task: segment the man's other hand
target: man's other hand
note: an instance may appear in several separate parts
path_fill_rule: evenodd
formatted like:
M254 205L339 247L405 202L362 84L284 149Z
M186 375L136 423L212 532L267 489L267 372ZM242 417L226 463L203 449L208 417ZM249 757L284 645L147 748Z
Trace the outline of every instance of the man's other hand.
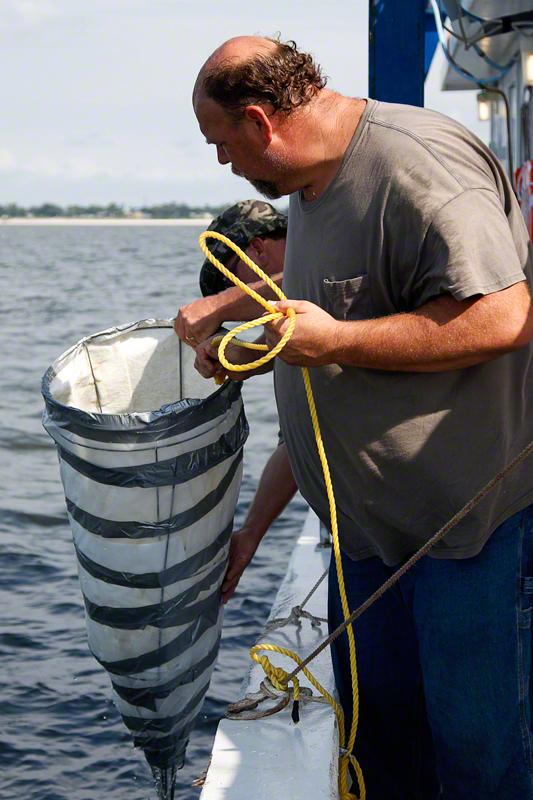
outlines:
M218 344L219 336L212 336L199 343L195 348L196 356L194 364L195 369L206 379L225 376L225 370L220 363L218 359ZM213 339L218 343L213 346Z
M192 346L204 341L218 330L221 323L219 311L219 304L216 296L208 296L194 301L180 308L174 322L174 330L181 340Z
M221 589L223 602L227 603L232 596L245 569L253 557L261 540L254 536L252 532L245 528L233 533L230 543L230 547L228 567L226 573Z
M218 334L210 337L196 346L196 357L194 365L198 372L205 378L213 378L217 376L227 377L235 381L243 381L255 375L267 372L272 369L272 361L264 366L254 370L244 371L227 371L220 363L218 359L218 346L222 337ZM230 364L244 364L258 359L263 353L231 343L225 348L225 356Z

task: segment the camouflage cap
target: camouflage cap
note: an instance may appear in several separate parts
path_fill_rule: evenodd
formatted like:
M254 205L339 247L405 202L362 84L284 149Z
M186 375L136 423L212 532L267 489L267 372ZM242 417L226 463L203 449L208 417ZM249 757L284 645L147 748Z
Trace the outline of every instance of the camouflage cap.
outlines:
M225 235L244 251L254 237L268 238L270 234L287 232L287 217L278 211L269 203L259 200L244 200L230 207L213 220L208 230L218 232ZM234 285L221 272L206 259L202 266L199 279L200 287L203 296L215 294ZM225 265L233 255L233 251L222 242L208 238L207 243L212 253Z

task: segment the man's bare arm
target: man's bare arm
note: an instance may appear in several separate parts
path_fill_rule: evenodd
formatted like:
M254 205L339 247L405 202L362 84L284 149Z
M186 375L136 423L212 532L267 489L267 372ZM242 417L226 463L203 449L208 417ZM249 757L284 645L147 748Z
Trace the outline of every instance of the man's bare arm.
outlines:
M225 603L230 599L246 567L251 560L261 541L272 523L282 512L295 493L297 488L291 469L285 444L281 443L270 457L262 473L258 487L242 528L232 534L228 567L222 586L222 595Z
M497 292L461 301L456 300L450 295L444 295L429 302L415 311L362 321L338 321L314 304L303 301L283 301L276 305L281 310L291 307L297 312L294 336L278 356L288 363L298 365L317 366L330 363L383 370L423 372L442 371L467 367L484 362L522 347L533 338L533 308L527 284L522 282ZM271 348L282 337L287 325L286 319L265 325L267 342Z
M174 323L174 328L177 335L184 341L202 342L218 330L223 323L229 321L245 321L254 319L262 314L265 310L258 303L247 295L238 287L232 287L217 294L198 299L180 308ZM248 285L266 299L276 299L274 294L264 281L257 281ZM281 272L272 276L273 281L280 287L283 273Z

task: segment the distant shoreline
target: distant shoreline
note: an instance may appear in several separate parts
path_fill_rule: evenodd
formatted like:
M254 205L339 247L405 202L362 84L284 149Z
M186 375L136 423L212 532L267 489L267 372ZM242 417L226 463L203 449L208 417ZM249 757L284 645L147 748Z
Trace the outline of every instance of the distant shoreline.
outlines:
M211 215L204 218L95 218L73 217L34 217L30 218L24 217L17 217L0 219L0 227L5 226L116 226L207 226L213 221Z

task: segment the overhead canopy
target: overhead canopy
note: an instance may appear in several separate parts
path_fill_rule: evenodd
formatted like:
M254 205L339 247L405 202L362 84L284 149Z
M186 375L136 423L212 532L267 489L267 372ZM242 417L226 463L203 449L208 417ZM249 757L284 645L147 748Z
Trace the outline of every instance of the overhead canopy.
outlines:
M467 47L462 41L450 34L445 34L448 38L448 47L450 55L465 70L473 74L482 81L491 81L501 76L502 71L498 65L505 67L519 55L523 34L520 29L527 25L527 19L515 15L526 15L533 12L533 0L505 0L505 4L499 0L462 0L462 7L465 12L461 18L463 29L469 38L483 32L482 25L486 33L473 45ZM471 90L476 87L472 80L462 75L448 62L442 85L443 90ZM445 7L450 16L448 23L458 35L462 35L457 8L457 0L444 0L441 5ZM481 21L472 18L469 14L479 17ZM504 19L503 23L498 25L498 20ZM486 24L494 20L494 25ZM500 32L491 33L499 28ZM533 33L533 26L528 32Z

